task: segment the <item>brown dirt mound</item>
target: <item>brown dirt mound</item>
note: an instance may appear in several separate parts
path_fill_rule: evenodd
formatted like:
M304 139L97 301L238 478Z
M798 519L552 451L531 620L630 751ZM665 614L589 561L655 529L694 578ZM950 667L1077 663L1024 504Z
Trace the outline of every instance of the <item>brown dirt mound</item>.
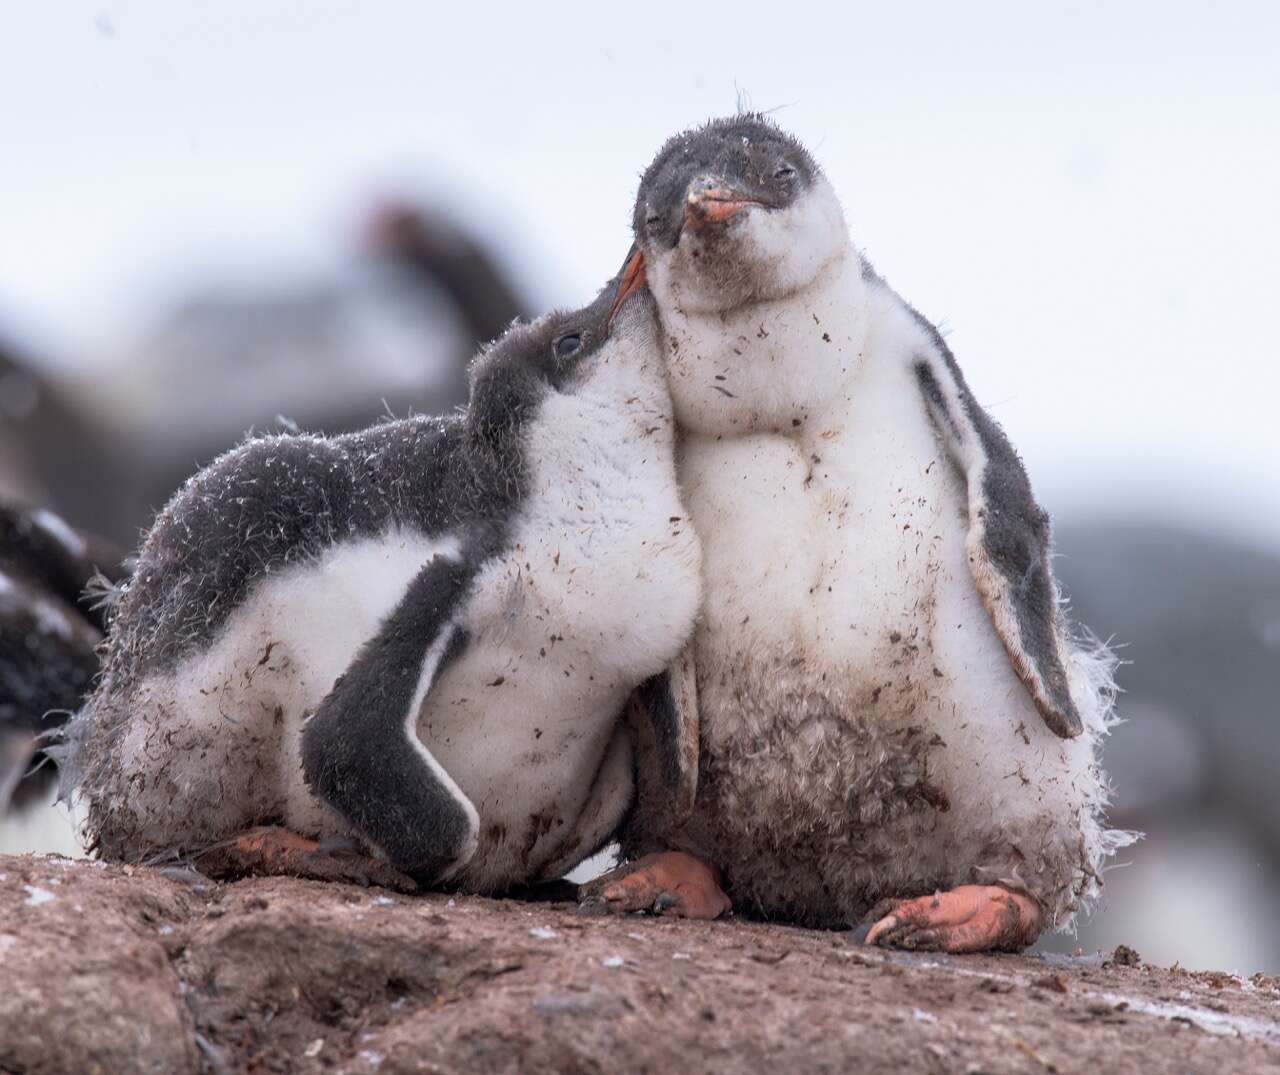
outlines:
M406 896L379 890L271 877L222 885L188 874L26 856L0 858L0 1073L346 1072L385 1075L414 1072L780 1072L1232 1072L1280 1069L1280 981L1145 967L1131 951L1107 960L912 955L862 948L848 935L732 920L708 924L642 917L584 918L569 904L535 904L442 895Z

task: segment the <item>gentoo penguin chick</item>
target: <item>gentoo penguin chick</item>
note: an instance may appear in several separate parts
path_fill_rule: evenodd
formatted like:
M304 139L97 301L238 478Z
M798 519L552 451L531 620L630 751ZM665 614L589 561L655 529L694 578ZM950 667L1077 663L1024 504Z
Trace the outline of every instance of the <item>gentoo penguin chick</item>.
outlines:
M97 647L102 638L102 608L84 593L98 575L112 581L120 576L122 556L94 537L81 533L49 510L0 499L0 814L38 801L52 786L57 771L43 750L50 737L80 704L98 668Z
M652 301L634 271L587 308L515 326L472 365L470 408L455 418L411 418L342 437L276 436L249 441L192 478L160 515L141 549L137 571L112 616L101 683L72 728L73 781L88 804L87 835L102 856L136 861L162 848L194 853L263 825L236 846L247 853L267 849L289 870L302 867L293 851L351 839L419 882L486 891L559 876L611 839L632 800L631 738L621 715L631 690L672 663L690 635L700 595L700 549L676 490L672 418Z
M669 140L642 178L633 223L661 320L679 436L678 471L704 555L704 607L693 642L701 742L696 805L687 824L628 832L623 849L633 863L604 889L605 898L624 908L647 902L671 858L641 858L664 847L718 866L735 907L815 924L854 923L887 900L867 939L874 943L962 951L1026 946L1048 925L1060 926L1098 893L1102 860L1128 838L1102 826L1107 788L1094 756L1111 704L1110 659L1067 624L1051 569L1049 519L1038 507L1019 458L996 423L979 407L939 332L882 281L853 247L835 193L806 149L763 118L738 115Z

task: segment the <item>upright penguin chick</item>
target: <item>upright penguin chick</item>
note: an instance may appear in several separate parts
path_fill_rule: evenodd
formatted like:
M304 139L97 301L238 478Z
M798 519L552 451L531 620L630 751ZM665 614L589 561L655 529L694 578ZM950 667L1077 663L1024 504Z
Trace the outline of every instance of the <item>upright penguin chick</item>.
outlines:
M1094 757L1111 705L1110 657L1067 624L1050 566L1049 521L1035 501L1019 458L998 426L977 404L939 332L881 280L854 248L833 190L804 146L758 116L737 116L670 140L643 176L633 221L662 325L680 441L679 474L704 551L705 606L693 642L702 748L696 806L687 825L630 832L623 847L633 858L666 846L719 865L735 906L811 922L854 922L885 899L898 909L873 926L871 941L962 950L1026 945L1048 924L1061 925L1098 892L1102 860L1129 837L1102 827L1107 789ZM605 896L625 906L651 888L644 859Z
M75 782L88 803L87 834L103 856L137 860L160 848L195 852L256 826L279 825L313 840L355 840L419 881L486 891L560 875L612 838L632 799L631 737L620 717L629 692L672 662L688 638L699 601L701 553L678 496L673 459L673 423L651 300L632 273L586 308L514 327L473 363L470 408L457 418L409 418L343 437L279 436L250 441L192 478L157 519L109 630L102 682L74 725Z

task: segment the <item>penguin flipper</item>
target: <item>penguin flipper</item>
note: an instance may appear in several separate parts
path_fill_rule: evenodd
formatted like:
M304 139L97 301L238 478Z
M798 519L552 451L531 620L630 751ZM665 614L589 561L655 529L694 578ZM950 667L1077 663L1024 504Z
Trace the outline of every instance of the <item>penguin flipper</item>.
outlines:
M638 773L639 812L646 815L660 810L664 825L680 824L692 814L698 783L699 718L693 645L691 641L668 668L641 684L632 695L629 708L635 736Z
M1050 519L1035 501L1024 466L1002 429L976 402L951 354L938 337L938 352L916 356L914 369L923 400L946 450L967 482L969 528L966 544L968 560L977 590L1018 676L1027 688L1048 729L1063 739L1075 738L1083 732L1083 723L1068 684L1066 628L1050 563Z
M375 636L366 643L305 727L302 739L303 770L310 790L348 822L398 869L425 885L446 879L469 860L477 845L479 821L475 807L417 736L416 723L422 704L443 670L461 651L466 637L454 619L473 575L473 567L438 554L421 570Z

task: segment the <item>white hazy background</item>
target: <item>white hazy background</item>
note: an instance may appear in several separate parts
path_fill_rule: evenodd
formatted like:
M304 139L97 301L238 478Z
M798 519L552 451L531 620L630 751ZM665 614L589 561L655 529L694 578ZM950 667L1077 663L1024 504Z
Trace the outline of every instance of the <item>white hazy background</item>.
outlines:
M160 1L86 3L11 6L0 45L0 323L43 354L93 362L123 351L167 301L212 276L270 288L321 274L349 240L355 209L369 194L412 186L466 212L502 248L538 304L579 303L613 272L625 252L637 174L668 134L742 103L769 111L815 150L844 201L856 238L890 282L945 330L975 389L1024 454L1045 503L1062 516L1133 507L1280 546L1277 302L1280 267L1280 4L1151 2L1063 5L1055 12L1018 3L874 5L542 5L235 2L196 6Z

